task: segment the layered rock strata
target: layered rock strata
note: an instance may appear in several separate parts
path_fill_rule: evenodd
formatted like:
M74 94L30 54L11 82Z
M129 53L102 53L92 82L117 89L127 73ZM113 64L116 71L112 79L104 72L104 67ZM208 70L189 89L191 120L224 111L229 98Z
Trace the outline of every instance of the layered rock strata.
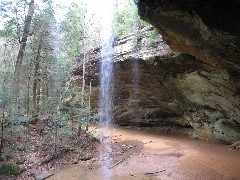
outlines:
M232 143L240 138L240 103L239 78L238 74L231 74L228 69L219 68L213 65L201 61L190 55L174 53L166 44L159 35L154 43L148 39L153 29L148 29L143 36L137 38L137 42L135 36L122 37L115 40L114 46L115 54L108 54L114 59L113 90L113 115L112 122L120 125L137 126L166 127L171 131L173 126L177 126L184 132L187 128L194 130L192 136L201 139L223 143ZM97 109L99 98L99 78L101 75L99 71L101 60L100 49L96 49L89 52L87 56L87 62L85 78L87 85L92 84L91 105ZM82 80L82 65L77 63L74 67L71 83L77 86L81 86Z
M197 0L140 0L138 3L139 13L142 19L150 23L156 27L173 50L192 55L208 64L222 68L228 69L229 73L232 71L239 73L240 65L240 10L240 0L205 0L201 1Z

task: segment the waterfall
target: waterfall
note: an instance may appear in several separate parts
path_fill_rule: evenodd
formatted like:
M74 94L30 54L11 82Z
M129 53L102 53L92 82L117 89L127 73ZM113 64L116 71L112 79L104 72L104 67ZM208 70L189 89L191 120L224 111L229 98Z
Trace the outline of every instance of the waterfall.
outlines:
M100 117L99 121L100 127L104 127L108 131L109 127L112 117L112 92L114 83L113 82L113 64L112 60L113 50L112 44L113 44L112 30L113 12L113 0L105 0L101 2L105 5L104 6L101 19L102 24L101 41L101 55L102 57L100 71L100 84L99 107L99 111ZM99 150L99 158L102 163L101 168L101 172L104 179L112 179L112 174L109 168L112 164L111 159L111 144L108 140L103 138L102 145Z
M113 64L112 59L113 51L114 51L112 46L113 42L112 33L113 8L113 4L112 0L105 0L106 5L104 9L105 12L101 15L103 15L102 19L101 46L101 56L102 56L100 72L100 100L99 104L100 114L100 122L101 124L105 124L106 126L110 123L112 114L112 99L113 79Z

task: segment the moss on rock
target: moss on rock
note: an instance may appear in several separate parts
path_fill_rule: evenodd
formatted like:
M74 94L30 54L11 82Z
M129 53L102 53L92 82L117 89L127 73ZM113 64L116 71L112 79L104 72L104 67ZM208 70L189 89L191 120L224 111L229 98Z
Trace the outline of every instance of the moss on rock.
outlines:
M20 172L20 166L15 163L8 163L10 164L5 164L1 166L0 167L0 174L7 176L18 175Z

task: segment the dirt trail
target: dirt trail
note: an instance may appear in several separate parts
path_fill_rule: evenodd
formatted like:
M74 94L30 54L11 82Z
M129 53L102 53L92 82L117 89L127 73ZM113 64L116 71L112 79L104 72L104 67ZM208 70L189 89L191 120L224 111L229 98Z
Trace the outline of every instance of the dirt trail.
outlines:
M109 129L101 129L103 132L103 142L99 148L98 157L82 164L71 166L55 172L53 176L48 180L89 180L114 179L118 180L137 179L148 180L161 179L166 180L170 179L185 180L210 180L214 179L225 180L240 180L240 150L229 150L229 146L199 141L184 137L176 137L172 135L159 134L145 130L124 129L124 128L113 127Z

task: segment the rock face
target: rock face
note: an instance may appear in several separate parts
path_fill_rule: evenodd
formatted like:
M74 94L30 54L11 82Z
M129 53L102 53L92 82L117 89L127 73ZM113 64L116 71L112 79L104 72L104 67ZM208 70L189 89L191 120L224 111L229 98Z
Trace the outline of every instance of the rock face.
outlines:
M240 0L205 0L201 1L197 0L141 0L137 2L140 16L143 20L147 21L156 27L173 50L191 55L195 57L211 67L211 70L201 69L177 77L177 81L183 96L189 101L202 107L192 110L191 116L186 115L186 107L184 107L185 118L189 121L197 134L202 134L207 139L222 140L229 142L233 140L233 134L239 133L239 113L240 71Z
M121 125L144 126L166 126L171 128L171 126L179 126L184 132L186 128L193 129L194 133L193 136L200 139L223 143L232 143L240 138L240 81L239 74L232 72L230 73L228 69L220 68L211 64L205 63L190 55L173 53L161 38L161 36L158 37L156 43L151 43L149 39L150 30L147 30L143 36L138 38L137 44L133 44L133 36L120 38L115 41L115 54L112 55L115 61L114 65L113 104L113 117L112 122ZM88 85L91 81L93 86L92 101L92 106L97 107L98 103L99 79L99 66L101 57L99 48L88 54L89 60L87 66L86 81ZM81 81L82 71L81 64L77 64L73 70L74 75L71 81L71 83L81 87Z
M208 64L215 66L227 68L230 71L237 71L239 74L240 64L240 8L240 0L201 0L203 1L195 0L140 0L138 3L139 13L142 19L147 21L156 27L173 50L192 55Z

